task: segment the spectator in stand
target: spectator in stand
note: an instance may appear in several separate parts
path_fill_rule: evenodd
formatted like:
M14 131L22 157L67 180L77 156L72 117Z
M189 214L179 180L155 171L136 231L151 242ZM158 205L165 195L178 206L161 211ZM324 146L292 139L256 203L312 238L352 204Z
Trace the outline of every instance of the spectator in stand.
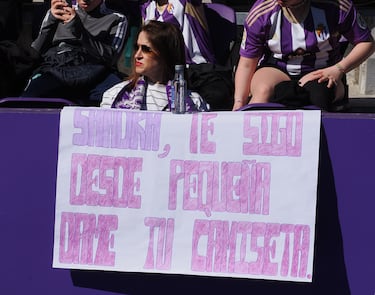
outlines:
M43 59L40 65L34 72L25 90L21 96L28 97L57 97L66 98L82 104L93 104L91 93L98 93L99 88L102 92L122 80L114 74L118 55L122 49L126 33L127 21L123 15L107 8L103 0L78 0L72 7L64 0L51 0L51 6L42 23L39 35L32 45L41 55ZM100 103L101 95L96 103Z
M233 102L233 85L231 69L224 68L216 65L206 18L202 0L147 0L141 7L141 13L143 22L154 20L171 23L179 27L184 37L186 61L188 65L187 73L188 77L188 83L191 89L198 92L210 105L212 110L230 110Z
M184 65L185 61L184 41L180 30L173 24L156 21L148 21L141 29L137 37L134 52L134 57L132 73L128 79L114 86L105 92L101 103L101 107L159 111L170 110L171 106L171 81L174 77L175 64ZM189 92L188 103L188 111L206 111L207 109L205 104L201 97L196 93Z
M304 0L258 0L252 7L245 21L243 38L240 51L240 58L235 77L234 111L249 103L264 103L272 101L281 102L285 104L292 103L298 106L309 104L315 105L326 111L334 111L345 105L346 96L344 82L346 73L357 67L375 51L374 41L371 32L355 9L351 0L332 0L326 1ZM353 45L352 49L344 58L341 49L341 41L343 37ZM297 101L300 94L302 101Z
M184 36L186 51L186 60L188 65L189 64L214 63L214 57L209 35L207 23L204 12L204 8L200 0L147 0L141 7L141 13L143 21L151 20L155 20L172 23L178 26L181 30Z

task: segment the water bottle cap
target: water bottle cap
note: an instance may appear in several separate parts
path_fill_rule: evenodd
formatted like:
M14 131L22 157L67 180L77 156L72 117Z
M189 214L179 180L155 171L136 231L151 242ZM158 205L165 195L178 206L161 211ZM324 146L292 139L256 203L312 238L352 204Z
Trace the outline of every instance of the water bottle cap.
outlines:
M175 65L175 70L178 71L183 70L185 67L185 65Z

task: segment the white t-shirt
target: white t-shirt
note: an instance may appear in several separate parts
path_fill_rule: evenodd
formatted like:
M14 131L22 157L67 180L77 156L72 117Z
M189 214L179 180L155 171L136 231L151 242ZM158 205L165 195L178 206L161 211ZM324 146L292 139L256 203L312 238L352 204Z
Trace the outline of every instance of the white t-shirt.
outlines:
M151 83L149 82L147 86L146 99L147 110L155 111L159 111L166 110L166 106L168 105L168 98L166 90L166 85L158 83ZM102 101L100 106L106 108L111 108L112 105L118 94L130 81L124 81L115 85L111 88L104 92ZM135 100L134 104L136 105L131 106L131 102L129 100L129 109L136 109L140 107Z
M160 111L165 110L167 105L168 105L168 97L166 91L166 86L162 84L156 83L155 84L149 83L147 87L146 98L146 100L147 110L154 111Z

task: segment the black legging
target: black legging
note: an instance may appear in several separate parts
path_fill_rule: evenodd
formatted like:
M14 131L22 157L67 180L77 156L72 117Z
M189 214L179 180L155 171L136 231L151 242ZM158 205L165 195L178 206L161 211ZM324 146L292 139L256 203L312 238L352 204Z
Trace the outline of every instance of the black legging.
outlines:
M306 89L309 94L309 99L312 105L314 105L322 109L327 111L331 111L332 107L332 103L335 97L335 87L327 88L328 82L329 81L318 83L318 80L314 80L306 83L302 88Z

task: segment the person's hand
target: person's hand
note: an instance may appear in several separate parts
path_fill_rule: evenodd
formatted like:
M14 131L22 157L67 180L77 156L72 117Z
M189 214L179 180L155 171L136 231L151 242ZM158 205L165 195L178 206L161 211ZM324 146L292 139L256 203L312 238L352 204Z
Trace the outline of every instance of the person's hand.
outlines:
M64 23L66 23L70 21L75 17L76 13L75 9L69 6L67 6L63 9L65 10L64 17Z
M74 18L75 14L76 14L74 9L73 8L68 6L67 2L64 0L52 0L51 3L51 12L54 17L59 20L65 23L69 22L70 20Z
M309 73L304 76L299 80L299 84L300 86L304 86L307 82L315 80L318 80L318 83L327 82L328 82L327 87L330 88L336 86L341 79L342 79L343 73L338 67L334 65L326 68L317 70Z
M64 0L52 0L51 3L51 13L55 18L59 20L64 21L65 7L69 6L68 5Z

